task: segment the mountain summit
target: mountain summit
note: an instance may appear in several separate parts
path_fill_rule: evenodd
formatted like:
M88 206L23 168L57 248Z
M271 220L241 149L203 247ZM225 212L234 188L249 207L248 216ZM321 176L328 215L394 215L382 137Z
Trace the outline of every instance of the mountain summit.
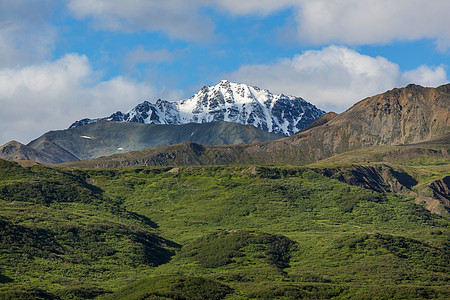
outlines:
M81 126L103 120L121 122L135 122L149 124L172 124L177 125L191 123L206 123L218 121L224 121L247 125L251 125L266 131L272 132L277 134L292 135L304 128L325 113L311 104L299 97L289 96L282 94L273 94L268 90L241 84L234 83L224 80L213 86L204 86L201 90L191 97L177 102L171 102L163 100L157 100L155 104L145 101L125 113L117 112L108 117L95 119L83 119L72 124L70 128Z

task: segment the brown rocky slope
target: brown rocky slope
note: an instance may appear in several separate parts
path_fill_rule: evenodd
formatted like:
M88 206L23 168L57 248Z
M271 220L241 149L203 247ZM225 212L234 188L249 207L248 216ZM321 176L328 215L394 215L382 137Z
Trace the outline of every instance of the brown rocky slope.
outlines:
M55 159L55 158L45 153L28 146L16 141L11 141L1 146L0 147L0 158L2 159L14 161L19 161L23 160L32 161L44 164L54 164L64 162L61 160Z
M324 125L290 137L290 142L295 145L316 149L315 155L316 159L322 158L347 151L378 145L391 145L414 144L441 136L448 132L450 127L449 113L450 101L450 83L436 88L426 88L415 85L409 85L404 88L396 89L362 100L346 111Z

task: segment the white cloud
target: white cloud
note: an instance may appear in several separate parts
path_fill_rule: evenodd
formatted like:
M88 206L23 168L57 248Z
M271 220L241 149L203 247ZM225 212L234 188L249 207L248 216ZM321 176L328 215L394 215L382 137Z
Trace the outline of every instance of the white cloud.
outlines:
M215 25L208 15L201 12L202 8L213 7L217 10L224 10L234 15L260 15L265 16L286 8L292 9L297 25L296 39L300 42L306 44L324 45L334 43L355 45L370 44L384 44L399 40L406 41L422 39L434 39L439 49L444 50L450 47L450 19L447 15L450 10L450 1L446 0L294 0L245 0L172 0L168 1L154 0L136 0L132 1L114 0L68 0L68 9L80 19L91 19L96 28L117 31L163 31L173 38L192 41L205 41L212 38Z
M450 1L444 0L398 0L394 1L388 0L367 1L355 0L306 0L299 1L300 7L297 17L299 38L315 44L337 43L358 44L367 44L386 43L398 40L415 40L425 38L450 40L448 10L450 12Z
M412 83L418 84L424 86L437 86L442 84L448 82L447 78L447 74L444 66L443 65L436 67L430 67L423 65L416 69L403 73L401 78L401 82L405 84Z
M47 131L67 128L72 122L81 118L106 116L117 110L128 110L139 102L145 100L155 100L158 91L146 84L122 77L113 78L107 81L101 81L96 73L91 67L87 57L74 54L69 54L58 60L32 65L20 68L8 68L0 69L0 129L0 145L12 139L26 143Z
M276 1L264 0L260 1L254 0L245 1L235 0L216 0L215 3L235 15L243 15L247 14L260 15L266 15L284 8L291 8L296 16L297 28L297 38L301 43L308 44L324 45L334 43L357 45L368 44L384 44L399 40L407 41L427 38L436 40L439 50L447 50L450 46L450 19L448 15L450 8L450 1L446 0L321 0L284 0Z
M326 110L341 112L363 98L383 92L394 87L400 87L408 83L415 83L435 86L449 82L443 65L436 68L422 66L417 69L402 73L398 65L382 57L372 57L364 55L346 47L330 46L320 50L312 50L296 55L291 59L284 59L272 64L250 65L243 66L228 76L230 80L242 82L268 89L277 93L287 93L302 97Z
M50 25L45 22L51 11L50 2L45 0L0 0L0 67L13 67L39 61L49 56L54 46L54 42L56 38L56 30Z
M96 28L122 32L133 32L141 30L154 31L162 31L168 34L170 37L184 40L205 41L211 38L214 30L214 23L206 16L200 16L197 11L200 5L209 2L206 0L191 0L193 1L179 0L164 1L158 0L136 0L132 1L114 0L69 0L68 5L69 10L75 14L80 19L90 18Z

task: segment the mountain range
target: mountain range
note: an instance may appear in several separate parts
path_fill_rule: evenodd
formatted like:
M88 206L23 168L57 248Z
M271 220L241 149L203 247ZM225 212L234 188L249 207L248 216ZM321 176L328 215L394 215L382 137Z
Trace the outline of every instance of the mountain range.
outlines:
M300 98L275 95L266 90L223 81L217 85L204 88L191 98L175 103L159 101L155 104L143 102L125 114L118 112L107 118L81 120L74 123L69 129L49 132L25 145L13 141L0 147L0 158L12 160L29 160L49 164L89 160L88 162L74 162L75 166L107 167L153 165L226 164L252 164L257 163L306 164L349 151L382 145L390 146L415 144L437 139L445 140L444 145L448 145L450 89L450 83L433 89L414 85L398 88L362 100L341 114L330 113L326 114ZM218 119L232 120L230 113L236 106L240 109L234 120L245 122L254 121L252 126L223 121L209 122ZM181 125L163 124L145 124L153 122L193 122ZM269 129L280 132L280 128L286 129L289 136L270 133ZM291 135L296 128L301 130ZM284 123L280 117L288 118ZM261 125L265 130L257 129Z
M0 147L0 158L11 160L30 160L46 164L55 164L64 162L85 160L122 153L160 146L177 144L185 141L208 145L238 144L271 141L285 137L285 136L264 131L249 125L244 125L222 121L199 124L193 123L181 125L168 125L144 124L133 122L121 122L101 121L65 130L51 131L25 145L15 141L10 142Z
M53 164L90 159L165 145L177 144L183 142L192 142L205 145L246 144L276 140L295 133L309 125L326 112L298 97L273 94L269 91L243 84L238 84L223 80L219 84L209 87L205 86L197 93L188 99L175 102L159 100L154 103L144 101L126 113L117 112L108 117L93 119L84 119L75 122L66 130L51 131L25 145L12 141L0 147L0 158L12 160L30 160L46 164Z
M326 113L301 98L282 94L274 94L267 90L242 84L233 83L223 79L219 84L210 87L206 86L190 98L176 102L157 100L155 104L145 101L124 114L119 111L108 117L93 119L83 119L75 122L68 128L74 128L103 120L119 122L135 122L147 124L166 124L177 125L191 123L205 123L223 121L253 126L266 131L286 135L291 135L306 127L316 119Z
M189 143L184 143L179 145L165 146L128 153L115 155L108 158L101 158L87 162L72 163L77 166L104 167L150 165L210 164L308 164L338 154L354 150L383 145L404 145L421 143L435 139L439 139L445 141L438 143L444 146L449 146L450 116L449 108L450 100L450 83L436 88L427 88L416 85L409 85L404 88L397 88L375 96L367 98L357 103L346 111L339 115L327 114L317 120L309 129L275 141L242 145L216 146L206 146Z

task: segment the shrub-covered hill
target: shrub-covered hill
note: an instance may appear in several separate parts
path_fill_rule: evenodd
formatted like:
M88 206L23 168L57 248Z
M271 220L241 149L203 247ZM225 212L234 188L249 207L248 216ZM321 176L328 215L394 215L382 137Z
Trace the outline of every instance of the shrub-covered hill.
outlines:
M0 298L67 299L109 298L114 299L190 299L309 298L364 299L377 297L381 299L450 298L449 279L449 219L433 214L420 205L414 204L414 196L403 196L390 192L381 193L344 183L307 168L280 166L275 167L247 166L193 167L157 167L86 170L52 168L41 166L22 167L15 163L0 160Z
M74 296L90 298L106 292L109 288L105 283L112 285L134 276L135 270L130 275L130 270L151 268L169 261L178 245L161 237L158 233L153 222L146 217L126 210L122 204L104 195L103 191L87 182L85 178L73 172L67 172L39 166L23 168L14 163L0 160L0 256L2 269L3 283L0 287L0 298L21 298L28 294L32 298L46 297L67 298Z

